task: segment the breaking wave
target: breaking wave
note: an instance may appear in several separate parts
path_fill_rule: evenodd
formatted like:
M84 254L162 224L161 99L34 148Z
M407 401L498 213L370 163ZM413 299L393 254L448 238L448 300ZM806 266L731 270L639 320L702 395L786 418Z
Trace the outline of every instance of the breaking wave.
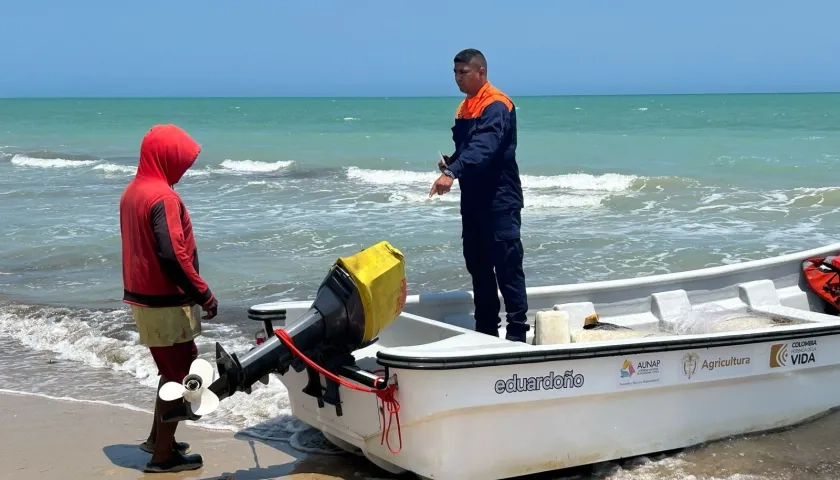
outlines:
M89 167L95 172L110 175L134 175L137 169L136 165L131 165L109 162L104 160L53 158L41 158L20 154L16 154L11 157L10 163L20 168L72 168ZM286 171L295 165L295 161L284 161L266 162L250 160L237 160L227 159L217 165L210 165L189 170L185 175L186 177L205 176L211 174L217 174L221 175L230 174L273 173Z
M630 194L643 188L645 183L639 183L644 177L614 173L596 175L585 173L572 173L552 176L520 175L522 184L526 209L571 211L599 208L612 194ZM454 184L451 195L428 197L428 188L440 174L434 171L424 172L401 170L387 170L365 169L353 166L346 169L346 175L348 179L391 191L389 199L393 202L420 203L425 202L437 202L448 204L458 202L458 183Z
M9 162L15 165L21 167L48 168L75 168L93 165L99 162L98 160L76 160L60 158L38 158L20 154L14 154Z
M220 166L224 169L239 172L275 172L284 170L294 165L295 161L285 161L267 162L248 160L235 160L225 159Z
M146 347L138 343L132 320L126 309L84 309L23 305L5 305L0 308L0 338L12 338L31 350L50 353L57 361L75 361L97 369L111 370L134 379L133 386L118 382L99 382L92 384L81 376L69 384L57 386L62 396L84 399L94 391L95 400L121 406L131 395L127 391L139 396L142 401L151 398L158 381L157 369ZM238 431L260 438L289 441L290 436L308 428L292 417L287 390L274 375L268 385L256 384L250 396L239 391L235 400L223 402L218 410L204 417L200 424L205 427ZM206 322L203 326L204 334L196 339L201 357L213 363L215 342L221 340L230 351L245 350L253 346L250 340L237 331L236 326ZM31 375L5 365L7 373L13 377L20 373L21 378L6 378L15 385L25 385ZM146 410L129 399L130 408Z

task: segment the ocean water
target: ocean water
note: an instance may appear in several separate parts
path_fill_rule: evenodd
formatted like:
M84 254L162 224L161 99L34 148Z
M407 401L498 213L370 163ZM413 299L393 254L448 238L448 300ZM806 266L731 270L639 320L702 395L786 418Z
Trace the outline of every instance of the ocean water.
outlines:
M410 293L471 288L461 254L457 186L449 195L428 199L429 186L436 177L437 152L452 152L450 127L459 98L305 99L235 99L98 99L0 100L0 369L0 388L111 402L150 410L158 377L150 357L137 340L130 317L121 302L118 197L134 173L141 137L155 123L177 123L204 146L198 162L177 187L192 215L201 258L201 272L220 300L220 316L207 323L199 343L201 355L210 360L216 340L233 350L249 348L258 325L244 318L247 306L265 301L310 299L334 259L386 239L405 253ZM523 235L527 284L533 286L642 276L744 261L816 247L840 239L840 94L728 95L515 98L519 123L518 156L524 190ZM290 416L286 391L277 381L248 395L239 394L199 423L220 428L247 429L255 436L286 439L301 449L333 454L335 450ZM708 450L646 463L608 467L600 478L788 478L804 471L795 456L757 473L751 466L752 442L733 443L747 452L741 471L735 463L726 473Z

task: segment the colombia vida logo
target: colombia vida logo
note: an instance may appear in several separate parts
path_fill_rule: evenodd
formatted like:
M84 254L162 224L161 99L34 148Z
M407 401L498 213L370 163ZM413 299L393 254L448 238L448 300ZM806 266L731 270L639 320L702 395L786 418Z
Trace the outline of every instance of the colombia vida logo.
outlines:
M769 366L772 368L778 368L787 365L789 357L788 346L785 342L781 344L775 344L771 346L770 353L770 357Z
M804 340L798 341L775 344L771 345L769 363L770 368L778 368L790 365L798 366L816 362L817 340Z

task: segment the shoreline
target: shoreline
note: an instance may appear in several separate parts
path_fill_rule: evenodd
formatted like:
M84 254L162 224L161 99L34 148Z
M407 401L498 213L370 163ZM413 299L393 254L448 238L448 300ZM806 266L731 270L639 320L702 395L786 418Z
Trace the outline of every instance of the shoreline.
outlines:
M33 478L62 480L70 478L152 479L257 480L275 479L324 480L352 478L384 480L390 477L367 462L364 458L351 455L326 455L296 451L287 442L263 440L226 429L209 428L193 424L179 424L176 440L190 442L193 452L204 456L204 468L195 471L164 474L146 474L141 470L151 456L139 450L138 445L146 439L151 423L151 413L129 405L119 406L100 401L53 397L43 394L5 390L0 390L0 414L4 434L0 436L0 451L4 452L5 467L0 478Z

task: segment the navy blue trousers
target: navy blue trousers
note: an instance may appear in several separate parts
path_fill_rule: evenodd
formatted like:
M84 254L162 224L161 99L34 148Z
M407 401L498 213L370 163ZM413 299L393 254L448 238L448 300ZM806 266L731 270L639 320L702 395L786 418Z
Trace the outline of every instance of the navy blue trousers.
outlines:
M475 312L476 332L497 336L501 321L499 316L501 307L498 295L500 291L505 306L507 338L516 341L524 341L526 333L529 329L526 316L528 310L525 279L523 267L524 250L519 235L519 211L512 213L497 214L480 222L476 217L463 216L463 253L467 269L472 278Z

